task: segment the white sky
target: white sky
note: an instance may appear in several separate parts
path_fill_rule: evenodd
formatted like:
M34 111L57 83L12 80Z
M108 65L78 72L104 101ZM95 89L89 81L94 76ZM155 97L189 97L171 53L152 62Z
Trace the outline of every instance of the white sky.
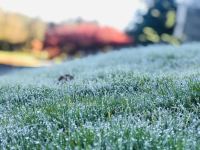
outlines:
M4 10L8 10L25 14L32 17L39 17L46 21L52 21L59 22L65 20L81 17L84 19L91 21L96 19L100 24L105 25L113 26L119 29L123 30L133 18L135 13L139 9L144 9L145 7L144 3L140 2L143 0L0 0L0 8L3 8Z

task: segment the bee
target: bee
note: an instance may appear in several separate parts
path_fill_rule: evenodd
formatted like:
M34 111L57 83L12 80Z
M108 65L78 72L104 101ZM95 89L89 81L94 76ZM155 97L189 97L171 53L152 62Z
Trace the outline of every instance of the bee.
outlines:
M75 78L71 75L67 74L60 76L58 79L59 82L64 81L70 81L74 79Z

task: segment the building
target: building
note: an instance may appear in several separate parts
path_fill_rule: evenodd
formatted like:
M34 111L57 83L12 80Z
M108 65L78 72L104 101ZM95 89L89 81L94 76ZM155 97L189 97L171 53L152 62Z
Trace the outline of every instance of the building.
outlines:
M177 0L178 2L177 19L177 24L175 30L174 35L186 41L200 41L200 31L199 33L200 25L200 5L199 0Z

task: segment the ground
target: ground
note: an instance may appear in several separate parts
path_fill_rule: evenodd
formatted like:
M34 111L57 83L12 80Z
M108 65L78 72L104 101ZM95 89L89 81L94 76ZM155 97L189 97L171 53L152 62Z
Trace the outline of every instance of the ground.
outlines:
M23 70L17 73L4 75L0 77L0 145L2 149L31 149L29 148L44 149L107 149L198 149L200 146L200 83L200 46L199 42L176 47L170 46L155 46L135 48L120 49L122 50L75 60L51 67L32 70ZM73 76L70 80L62 80L58 81L59 77L66 74Z

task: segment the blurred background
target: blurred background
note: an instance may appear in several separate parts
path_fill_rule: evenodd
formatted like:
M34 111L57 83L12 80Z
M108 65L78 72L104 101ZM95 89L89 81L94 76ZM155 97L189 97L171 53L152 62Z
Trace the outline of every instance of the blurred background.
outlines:
M200 21L199 17L200 11L200 3L196 0L109 0L86 0L82 1L78 0L69 1L63 0L53 0L49 1L45 0L0 0L0 75L15 70L27 68L50 66L53 64L73 59L119 49L126 47L131 47L146 46L154 44L170 44L178 46L183 43L200 40Z

